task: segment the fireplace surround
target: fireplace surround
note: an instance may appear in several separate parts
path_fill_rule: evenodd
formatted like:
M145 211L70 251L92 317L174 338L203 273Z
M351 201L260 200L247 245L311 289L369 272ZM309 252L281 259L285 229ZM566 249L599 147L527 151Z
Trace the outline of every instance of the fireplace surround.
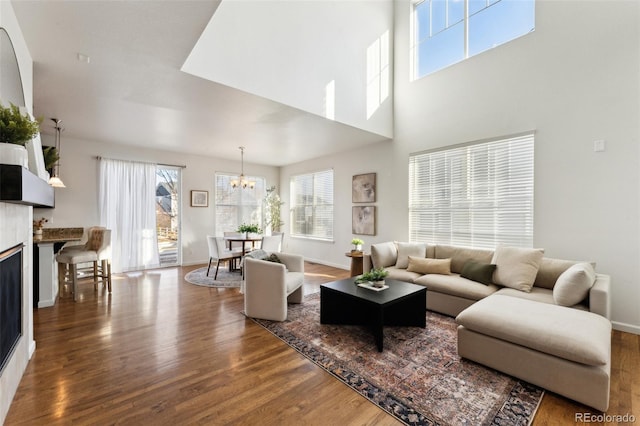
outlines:
M0 374L4 369L14 350L22 334L22 312L23 266L22 262L23 254L23 244L19 244L1 253L0 254Z

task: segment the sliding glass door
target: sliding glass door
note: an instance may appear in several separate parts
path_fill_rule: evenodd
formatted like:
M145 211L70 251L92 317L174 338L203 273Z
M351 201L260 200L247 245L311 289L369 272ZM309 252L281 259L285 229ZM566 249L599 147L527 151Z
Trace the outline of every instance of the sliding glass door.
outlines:
M162 165L158 165L156 175L156 222L158 242L158 250L160 257L160 266L173 266L181 264L180 226L181 174L181 168Z

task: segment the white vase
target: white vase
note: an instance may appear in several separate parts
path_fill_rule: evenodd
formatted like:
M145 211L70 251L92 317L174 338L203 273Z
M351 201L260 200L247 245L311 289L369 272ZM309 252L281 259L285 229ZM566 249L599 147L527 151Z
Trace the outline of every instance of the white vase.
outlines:
M24 146L15 144L7 143L0 143L0 164L4 164L17 165L24 167L28 167L28 154L26 149Z
M385 281L384 280L380 280L378 281L373 281L372 284L373 287L380 288L384 287L385 283Z
M35 228L33 231L33 235L36 236L42 236L43 234L43 230L40 228Z

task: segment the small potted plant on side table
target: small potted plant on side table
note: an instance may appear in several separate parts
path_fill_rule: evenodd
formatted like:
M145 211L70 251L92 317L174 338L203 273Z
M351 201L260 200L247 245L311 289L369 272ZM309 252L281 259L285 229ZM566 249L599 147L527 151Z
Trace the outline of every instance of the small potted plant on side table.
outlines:
M352 253L355 252L360 252L362 251L362 247L364 243L365 242L361 239L357 238L353 238L351 241L351 243L354 247L354 249L352 249Z

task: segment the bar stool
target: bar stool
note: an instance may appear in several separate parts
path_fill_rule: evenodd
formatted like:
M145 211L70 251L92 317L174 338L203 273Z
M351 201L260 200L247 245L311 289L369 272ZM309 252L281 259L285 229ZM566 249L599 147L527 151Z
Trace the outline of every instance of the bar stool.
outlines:
M92 272L94 287L96 290L98 281L102 281L110 293L112 292L111 277L111 230L105 228L95 227L90 229L87 242L84 246L76 246L61 250L56 257L58 264L58 275L60 292L65 284L69 283L73 286L74 301L77 301L77 288L80 277L80 273L88 271ZM78 265L92 263L92 266L87 268L79 268Z

